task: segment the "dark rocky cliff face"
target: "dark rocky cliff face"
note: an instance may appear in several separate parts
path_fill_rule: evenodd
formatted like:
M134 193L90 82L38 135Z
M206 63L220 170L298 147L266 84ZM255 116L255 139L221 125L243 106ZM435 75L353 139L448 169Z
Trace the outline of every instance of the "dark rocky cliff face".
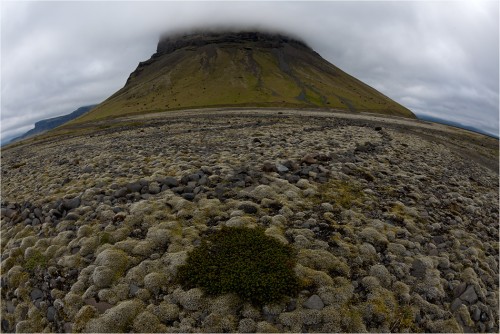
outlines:
M291 44L297 47L310 49L305 43L296 39L282 35L262 32L239 32L221 33L198 33L178 35L177 36L165 35L161 37L157 47L157 51L156 56L164 55L185 47L199 47L211 44L240 44L246 42L251 42L258 43L260 47L271 48L275 48L283 46L286 44Z
M57 117L42 120L35 123L35 127L22 135L11 140L10 143L11 143L42 133L55 128L72 120L88 112L92 109L98 105L91 105L89 106L85 106L81 107L69 114Z

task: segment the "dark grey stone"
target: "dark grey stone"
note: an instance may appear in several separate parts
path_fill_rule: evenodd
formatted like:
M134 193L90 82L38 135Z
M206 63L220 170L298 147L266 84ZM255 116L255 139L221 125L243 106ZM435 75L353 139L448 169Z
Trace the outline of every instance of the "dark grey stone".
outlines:
M453 289L454 295L455 297L459 297L465 290L467 288L467 284L464 282L461 283Z
M83 174L84 173L90 173L94 170L93 169L91 166L88 165L86 166L82 169Z
M287 175L286 178L287 179L289 183L296 183L300 180L300 176L296 175Z
M276 164L276 168L278 172L282 173L286 172L290 171L288 170L290 169L285 166L281 164Z
M139 289L139 287L138 286L134 284L130 284L129 287L129 295L131 296L135 296L135 295Z
M486 314L488 313L482 312L480 318L481 321L484 322L488 321L489 319L488 315Z
M42 218L42 212L40 208L35 208L34 211L35 216L40 219Z
M258 208L254 205L248 204L243 204L239 206L238 209L243 211L244 212L248 214L254 214L258 212Z
M14 313L16 308L13 303L12 301L7 301L6 303L6 307L7 313Z
M312 309L320 310L324 308L324 303L321 298L317 295L315 294L308 298L308 299L303 305L305 308Z
M291 312L295 310L296 309L296 305L297 303L295 299L292 299L287 305L286 310L287 312Z
M192 201L195 197L194 193L183 193L182 196L184 199Z
M114 213L118 213L123 211L123 209L119 207L113 207L112 210Z
M168 187L171 188L176 187L180 184L179 183L175 178L171 177L166 177L163 181L162 183Z
M79 215L75 213L72 212L72 213L67 214L65 218L65 219L75 221L79 219Z
M34 288L31 292L30 294L32 301L33 301L44 298L43 297L43 291L38 288Z
M56 310L53 306L49 306L51 307L48 307L46 316L48 321L53 322L55 319L56 314Z
M481 316L481 311L480 309L476 307L472 313L472 319L475 321L479 321Z
M267 172L277 172L277 169L275 165L269 162L266 162L263 164L262 171Z
M465 291L460 297L460 299L469 303L470 304L471 304L475 303L478 299L478 297L476 293L473 285L469 285Z
M121 188L114 192L113 196L116 198L119 198L124 197L128 194L129 190L128 189L124 187L125 188Z
M189 181L194 181L196 182L200 180L201 179L201 175L199 173L195 173L188 176Z
M459 308L463 303L459 298L455 298L451 304L450 307L451 311L453 312Z
M425 277L426 271L426 266L424 262L418 259L417 259L413 261L412 266L410 270L411 275L413 276L421 279Z
M206 185L208 181L208 179L206 175L203 175L200 179L197 184L202 185Z
M72 269L70 269L67 275L67 277L77 277L78 275L78 269L74 268Z
M142 186L140 182L134 182L126 185L126 189L131 192L140 192L143 186Z
M63 208L68 211L77 208L79 205L80 207L80 199L79 197L75 197L75 198L63 200Z
M184 186L177 186L179 187L175 187L171 189L173 192L179 194L183 192L184 190Z
M301 167L296 162L289 160L286 161L282 164L290 170L295 171L299 169Z
M6 319L2 319L1 322L1 326L2 332L9 332L10 328L10 324L9 323Z
M183 192L186 193L193 193L195 188L196 188L195 185L191 184L188 184L188 185L184 187Z

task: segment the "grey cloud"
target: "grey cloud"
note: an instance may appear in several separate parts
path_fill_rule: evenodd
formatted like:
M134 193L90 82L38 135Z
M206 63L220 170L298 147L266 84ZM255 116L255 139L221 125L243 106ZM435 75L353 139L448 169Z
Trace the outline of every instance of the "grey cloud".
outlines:
M121 87L140 61L147 59L155 50L158 37L164 32L173 33L199 28L264 29L287 33L303 40L327 60L411 109L418 114L432 115L481 128L492 133L498 133L498 2L134 2L3 2L2 7L2 95L1 131L3 139L23 133L35 121L68 113L83 105L101 102Z

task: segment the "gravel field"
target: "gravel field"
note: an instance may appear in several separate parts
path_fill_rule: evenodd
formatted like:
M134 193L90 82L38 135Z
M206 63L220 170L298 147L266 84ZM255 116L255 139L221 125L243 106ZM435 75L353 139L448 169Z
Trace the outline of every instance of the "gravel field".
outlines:
M94 124L92 132L43 140L26 145L16 145L2 149L1 222L1 332L366 332L499 332L499 209L498 140L438 124L364 114L298 110L220 110L190 110L130 117ZM197 288L185 290L173 280L179 266L186 262L187 254L207 235L225 226L263 227L267 235L293 247L298 257L294 270L303 285L298 295L286 297L279 303L257 307L232 295L208 296Z

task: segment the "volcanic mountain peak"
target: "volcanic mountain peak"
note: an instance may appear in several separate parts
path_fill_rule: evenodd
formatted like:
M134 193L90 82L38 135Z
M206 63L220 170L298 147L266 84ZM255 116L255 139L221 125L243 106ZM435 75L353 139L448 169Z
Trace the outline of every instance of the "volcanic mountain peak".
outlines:
M226 107L326 108L354 112L370 112L416 118L412 112L371 87L346 73L324 59L303 42L280 34L261 32L197 32L189 34L165 35L160 38L156 52L149 60L139 63L138 67L130 75L124 87L118 91L91 112L76 121L81 122L130 114L192 108Z

